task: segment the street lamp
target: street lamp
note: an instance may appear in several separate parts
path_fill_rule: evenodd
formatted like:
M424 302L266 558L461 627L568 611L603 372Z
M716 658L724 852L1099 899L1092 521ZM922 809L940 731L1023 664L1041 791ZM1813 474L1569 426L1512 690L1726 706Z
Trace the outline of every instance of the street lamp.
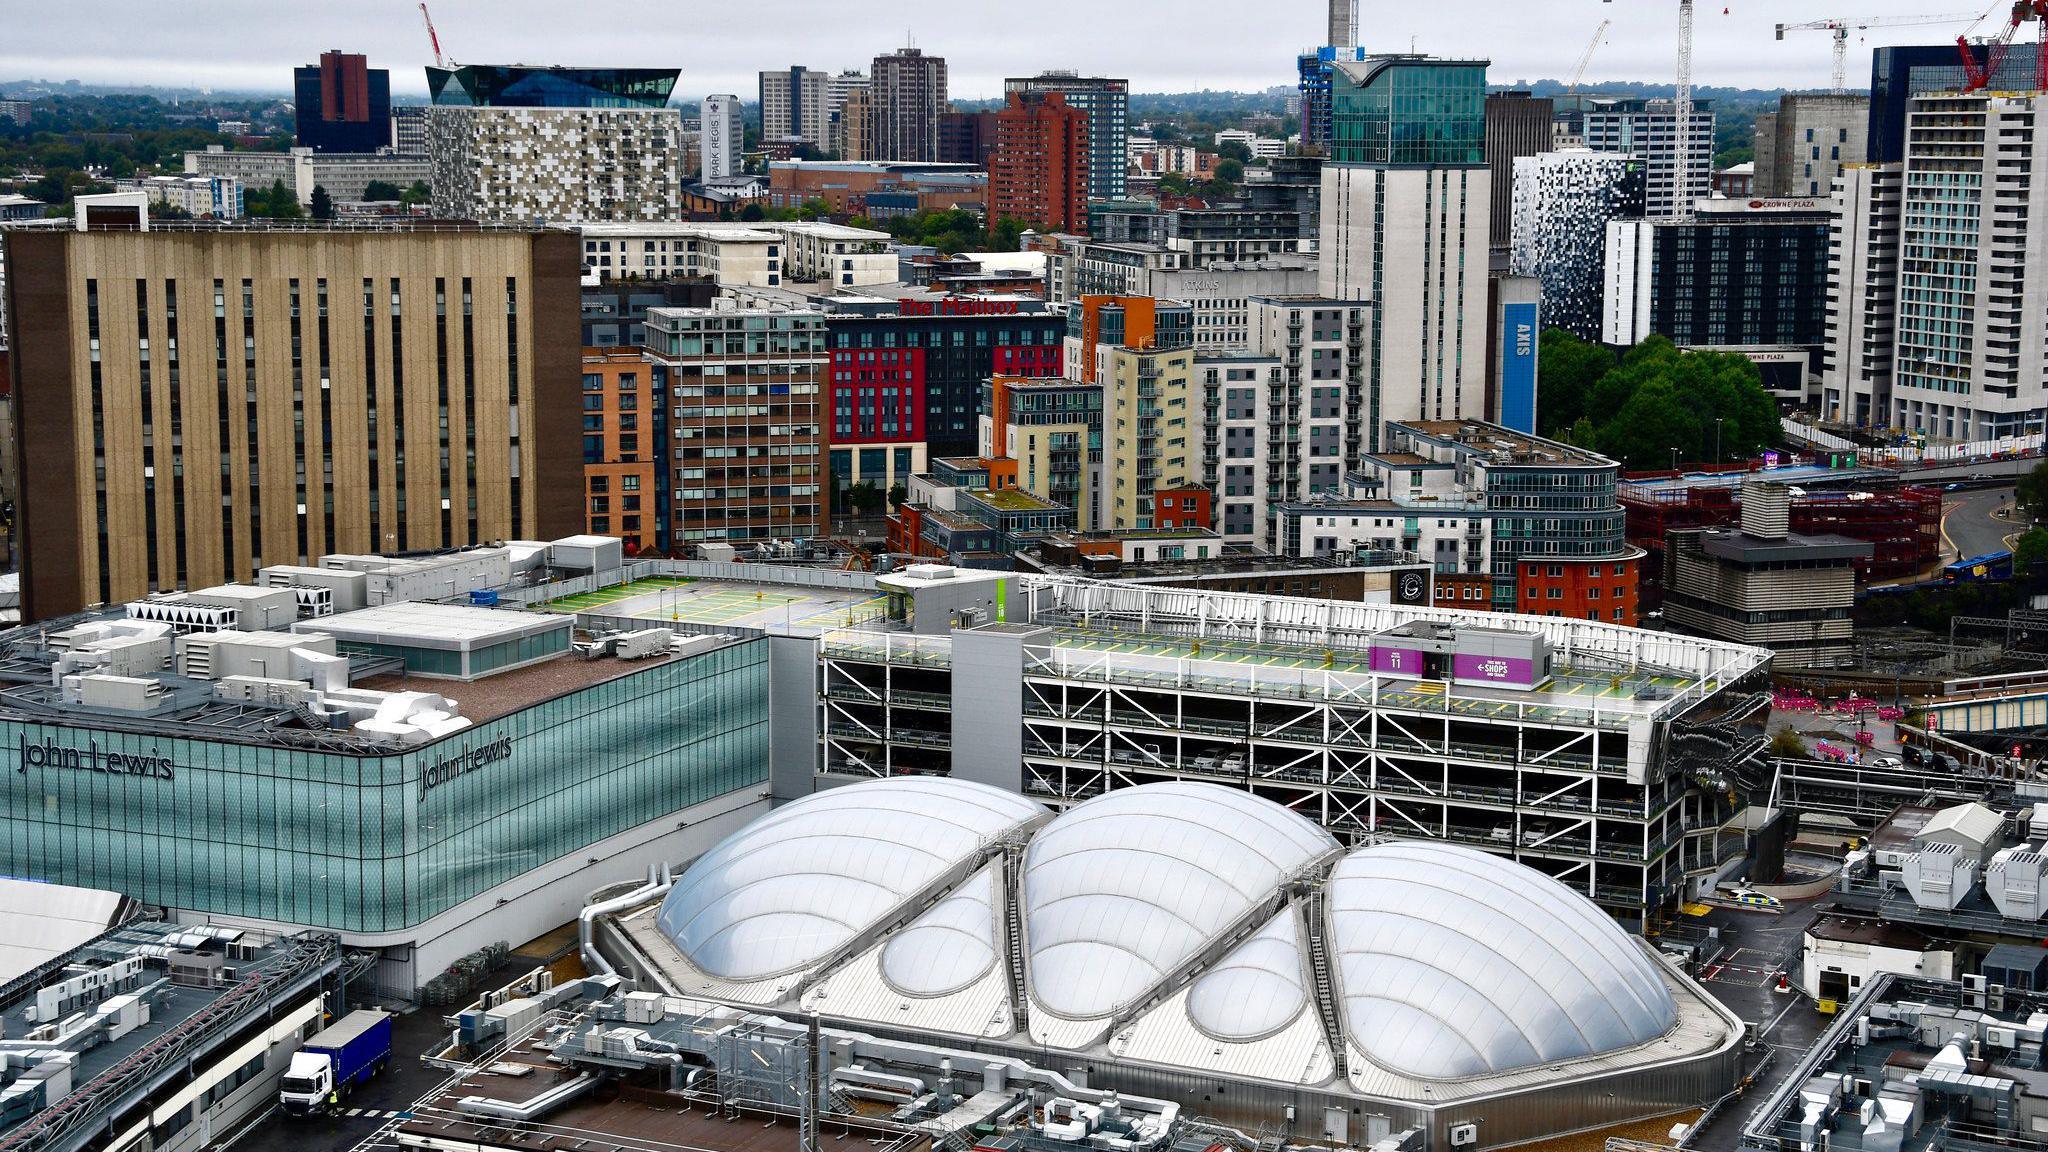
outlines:
M1670 448L1671 458L1671 470L1675 473L1679 472L1678 463L1679 450L1675 447Z
M1714 461L1717 467L1722 463L1722 427L1725 417L1715 417L1715 450Z

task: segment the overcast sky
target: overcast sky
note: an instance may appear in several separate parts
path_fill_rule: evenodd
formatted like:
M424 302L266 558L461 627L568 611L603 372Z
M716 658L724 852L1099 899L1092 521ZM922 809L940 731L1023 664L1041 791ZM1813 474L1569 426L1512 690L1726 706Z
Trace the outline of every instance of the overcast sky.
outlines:
M680 69L679 96L729 90L753 98L757 70L797 63L824 70L859 66L906 41L949 60L954 97L998 96L1002 77L1061 67L1130 78L1134 91L1247 90L1293 83L1293 54L1323 39L1326 8L1308 0L1042 0L1029 4L975 0L718 0L432 0L443 49L459 61L662 66ZM423 92L429 48L416 5L408 0L90 0L62 5L20 2L0 22L0 79L52 79L285 91L293 65L312 61L325 47L365 52L401 92ZM1668 80L1674 72L1677 0L1362 0L1362 43L1369 49L1490 57L1494 84L1568 76L1603 16L1614 21L1587 73L1591 79ZM1846 9L1862 17L1989 9L1992 0L1700 0L1696 22L1696 84L1817 89L1827 84L1831 57L1827 33L1805 32L1774 40L1774 23L1821 19ZM1951 41L1969 21L1872 29L1850 37L1850 87L1865 87L1875 44Z

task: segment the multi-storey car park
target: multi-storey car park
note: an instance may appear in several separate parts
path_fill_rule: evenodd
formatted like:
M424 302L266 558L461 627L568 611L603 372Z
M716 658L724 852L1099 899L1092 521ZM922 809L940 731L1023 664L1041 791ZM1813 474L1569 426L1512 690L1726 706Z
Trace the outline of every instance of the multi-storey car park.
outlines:
M1727 766L1755 753L1766 651L1585 621L1149 587L1053 576L1009 577L920 565L877 579L890 607L881 621L825 633L820 641L819 770L825 780L912 775L950 776L990 783L1062 806L1119 788L1163 780L1221 781L1284 804L1351 842L1388 837L1452 841L1512 857L1556 877L1629 923L1699 887L1720 862L1711 832L1726 814Z

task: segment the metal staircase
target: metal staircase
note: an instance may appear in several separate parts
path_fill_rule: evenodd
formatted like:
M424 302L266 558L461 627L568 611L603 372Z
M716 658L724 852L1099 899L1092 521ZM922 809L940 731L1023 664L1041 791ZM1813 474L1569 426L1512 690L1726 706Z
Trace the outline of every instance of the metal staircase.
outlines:
M1306 885L1298 895L1305 912L1305 935L1308 951L1308 960L1315 987L1314 992L1326 1039L1339 1079L1348 1078L1347 1063L1331 970L1331 962L1325 938L1325 891L1320 884Z
M1000 896L1004 950L1008 959L1010 990L1015 1030L1025 1031L1028 1024L1029 1000L1020 903L1017 895L1026 844L1021 839L1006 846L1003 862L1003 875L997 887Z

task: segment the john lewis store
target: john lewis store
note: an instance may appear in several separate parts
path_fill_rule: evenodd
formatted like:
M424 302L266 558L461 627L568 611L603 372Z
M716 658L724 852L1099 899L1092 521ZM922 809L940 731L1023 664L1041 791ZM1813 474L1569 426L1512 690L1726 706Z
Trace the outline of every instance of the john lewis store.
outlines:
M0 799L0 873L118 891L191 919L314 927L339 931L348 945L384 949L381 985L408 992L467 954L498 940L518 944L574 918L589 890L643 873L652 863L692 858L765 809L768 756L765 641L755 639L645 662L557 656L471 683L389 678L411 688L446 691L469 724L441 738L398 748L297 722L292 708L223 700L217 687L170 675L134 680L156 695L153 709L101 708L65 700L44 666L17 657L0 663Z

